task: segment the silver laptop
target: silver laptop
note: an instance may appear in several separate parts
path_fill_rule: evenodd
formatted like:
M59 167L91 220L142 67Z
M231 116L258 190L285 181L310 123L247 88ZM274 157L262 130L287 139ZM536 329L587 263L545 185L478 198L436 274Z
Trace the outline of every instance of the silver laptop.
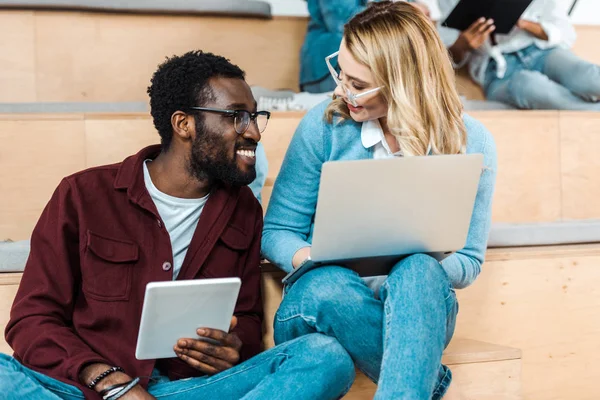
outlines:
M363 276L386 275L397 261L410 254L426 253L440 261L449 255L465 246L483 165L483 154L469 154L349 161L325 162L322 169L312 240L311 257L284 278L283 283L291 284L306 272L322 265L339 265L353 269Z

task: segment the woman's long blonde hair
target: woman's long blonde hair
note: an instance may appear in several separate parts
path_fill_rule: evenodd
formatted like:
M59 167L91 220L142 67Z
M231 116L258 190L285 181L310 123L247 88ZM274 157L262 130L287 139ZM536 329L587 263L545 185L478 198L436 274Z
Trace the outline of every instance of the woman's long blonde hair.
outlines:
M467 136L462 116L463 107L456 89L454 73L449 56L434 26L421 11L407 3L384 1L371 4L366 10L358 14L345 25L344 34L345 45L356 61L366 66L372 71L376 86L382 86L380 93L388 103L387 125L405 155L426 155L428 149L434 154L456 154L465 152ZM341 98L334 99L324 114L331 124L336 116L345 119L351 118L346 104Z

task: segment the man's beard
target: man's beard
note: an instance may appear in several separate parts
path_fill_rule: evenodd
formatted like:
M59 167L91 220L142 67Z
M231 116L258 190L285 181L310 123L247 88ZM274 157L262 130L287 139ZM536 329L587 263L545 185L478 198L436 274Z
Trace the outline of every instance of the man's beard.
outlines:
M256 171L253 165L247 171L243 171L239 168L237 163L235 149L233 159L229 154L229 148L230 144L226 142L223 135L218 132L208 130L204 125L203 121L196 119L196 136L193 142L190 156L188 164L188 168L193 177L199 180L218 180L234 186L242 186L250 184L256 177ZM254 141L241 141L236 144L236 148L250 145L255 146Z

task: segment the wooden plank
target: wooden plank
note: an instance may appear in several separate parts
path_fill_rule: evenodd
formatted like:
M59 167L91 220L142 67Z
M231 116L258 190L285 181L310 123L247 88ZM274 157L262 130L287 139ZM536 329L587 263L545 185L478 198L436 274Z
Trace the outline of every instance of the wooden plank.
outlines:
M590 62L600 65L600 51L598 51L598 39L600 32L600 26L594 25L595 26L578 25L576 27L577 35L577 39L573 48L574 53Z
M456 385L458 391L465 400L520 400L522 396L521 360L511 360L507 361L498 361L486 363L478 363L457 365L450 368L453 374L453 384Z
M510 360L508 361L497 361L486 363L480 363L464 364L451 367L454 388L463 400L521 400L521 360ZM342 398L346 400L359 400L372 399L376 390L376 385L363 374L357 371L356 379L349 393Z
M85 137L86 167L90 167L120 162L125 158L136 153L143 148L151 144L156 144L160 142L160 137L154 127L151 119L146 116L142 117L114 118L107 118L101 116L97 117L86 117L85 124Z
M454 338L444 352L443 363L447 365L454 365L474 363L485 362L513 360L521 359L522 355L520 349L504 346L463 338Z
M0 113L0 121L61 121L80 120L84 120L84 115L80 113Z
M2 272L4 273L0 273L0 286L7 285L14 285L18 286L21 280L22 274L23 273L15 272L6 273Z
M272 186L280 169L288 147L298 125L305 114L295 112L293 113L274 113L271 118L267 129L263 132L261 140L264 146L269 164L266 186Z
M20 102L35 101L36 95L35 52L35 30L33 12L29 11L0 11L0 30L2 37L0 41L0 102Z
M6 40L0 45L1 62L0 87L16 89L0 92L0 101L139 101L147 98L145 90L156 67L165 57L198 48L224 55L247 70L249 83L274 89L281 88L298 89L299 55L307 25L307 18L276 17L271 20L206 16L114 14L57 11L14 11L0 10L1 33ZM600 63L600 54L597 49L598 26L577 26L578 39L573 51L591 62ZM460 93L471 99L483 99L483 93L463 69L457 72L457 86ZM244 45L240 45L242 36Z
M276 18L269 20L204 16L111 14L75 12L49 12L37 11L35 20L37 45L36 52L39 101L138 101L147 99L146 90L153 72L166 57L196 49L200 49L225 56L246 70L248 83L274 89L283 88L298 89L299 62L299 50L303 42L307 18Z
M562 185L562 219L580 219L591 218L600 219L600 186L599 182L600 172L600 113L590 112L561 112L560 116Z
M497 145L498 163L498 171L492 216L494 222L550 222L559 220L561 216L560 163L558 112L548 111L517 112L512 111L478 111L470 114L481 122L493 133Z
M263 321L263 344L265 348L270 348L274 346L273 333L273 323L275 314L282 300L282 290L281 279L285 275L279 272L273 273L262 273L261 278L263 301L264 320Z
M0 121L0 157L2 168L0 168L0 182L2 182L2 196L0 196L0 240L6 239L19 240L28 239L34 226L38 219L42 210L62 178L84 168L85 164L83 121L42 121Z
M524 247L502 248L488 249L486 253L486 263L497 261L516 260L542 259L562 257L577 257L600 256L600 244L596 243L590 244L563 245L553 246L540 246Z
M483 267L481 275L472 287L457 292L460 306L455 337L475 337L479 340L519 348L523 351L523 391L525 398L550 400L569 399L597 399L596 377L600 376L600 367L597 362L600 355L600 318L600 288L598 284L600 280L600 254L595 255L557 254L553 257L528 258L524 257L498 261L488 261Z

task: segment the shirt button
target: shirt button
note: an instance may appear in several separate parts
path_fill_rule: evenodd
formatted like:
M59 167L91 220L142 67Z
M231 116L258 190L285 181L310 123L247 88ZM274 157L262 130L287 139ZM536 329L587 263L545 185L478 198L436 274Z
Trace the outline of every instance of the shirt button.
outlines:
M162 222L159 220L157 220L158 227L161 228L162 226Z
M164 262L162 266L162 269L165 271L169 271L171 269L172 265L170 262Z

